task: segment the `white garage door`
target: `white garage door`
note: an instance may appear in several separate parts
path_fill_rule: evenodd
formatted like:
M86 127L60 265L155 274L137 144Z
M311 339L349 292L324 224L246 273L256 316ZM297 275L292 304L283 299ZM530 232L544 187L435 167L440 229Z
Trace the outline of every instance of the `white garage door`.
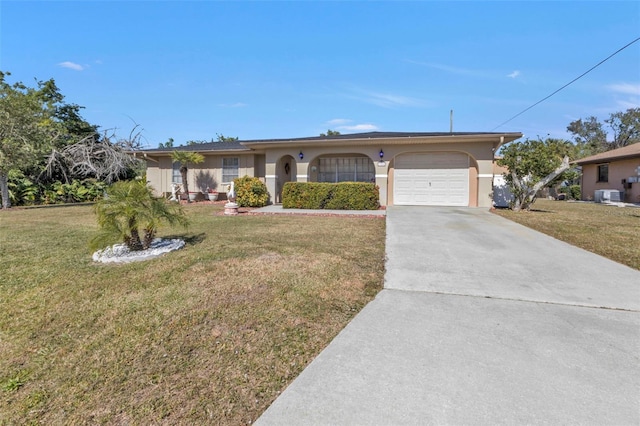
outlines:
M416 153L399 155L395 161L394 184L394 204L400 205L465 206L469 205L469 156L462 153Z

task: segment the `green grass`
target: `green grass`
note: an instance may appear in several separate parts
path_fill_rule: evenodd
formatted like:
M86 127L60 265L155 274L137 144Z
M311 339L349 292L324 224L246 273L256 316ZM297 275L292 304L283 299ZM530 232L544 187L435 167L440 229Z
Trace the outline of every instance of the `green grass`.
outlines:
M554 201L542 199L535 202L531 211L514 212L509 210L496 210L494 213L568 243L608 258L636 269L640 270L640 208L627 207L623 208L603 204Z
M288 216L249 216L227 217L214 214L221 206L186 205L192 224L188 230L161 230L160 235L186 238L187 247L158 259L125 265L93 264L87 243L97 230L91 207L81 206L0 211L0 424L247 424L255 420L280 393L382 287L384 262L384 220L373 218Z

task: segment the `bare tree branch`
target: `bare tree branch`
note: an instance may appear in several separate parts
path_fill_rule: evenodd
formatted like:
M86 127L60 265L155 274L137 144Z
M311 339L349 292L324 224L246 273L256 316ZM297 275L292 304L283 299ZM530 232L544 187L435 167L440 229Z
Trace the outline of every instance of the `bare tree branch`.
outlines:
M140 160L133 157L130 152L140 148L140 133L137 124L130 133L128 139L117 139L113 131L105 131L101 139L98 134L90 135L73 144L68 145L60 150L53 150L48 157L45 171L50 177L56 172L62 173L67 183L72 176L81 178L94 177L107 183L111 183L117 180L128 170L138 165Z

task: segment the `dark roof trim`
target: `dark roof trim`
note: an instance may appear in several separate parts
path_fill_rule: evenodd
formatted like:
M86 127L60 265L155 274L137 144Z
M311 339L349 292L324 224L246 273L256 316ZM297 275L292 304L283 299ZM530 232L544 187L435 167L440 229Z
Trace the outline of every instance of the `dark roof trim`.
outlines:
M254 140L241 141L242 144L252 145L265 143L278 143L314 141L330 141L349 140L372 139L414 138L437 137L448 137L483 136L519 135L518 137L523 136L519 133L505 133L483 132L456 132L452 133L446 132L365 132L367 133L344 134L329 136L320 136L296 138L284 139L276 139Z
M164 153L169 154L175 151L213 152L224 151L231 151L250 152L252 149L245 147L238 141L233 141L231 142L212 142L199 144L179 146L168 148L155 148L142 150L142 152L157 154Z
M321 136L281 139L263 139L227 142L214 142L170 148L161 148L142 150L142 152L153 153L170 153L175 150L180 151L212 152L221 151L243 151L247 152L269 146L297 144L301 143L319 145L325 144L336 145L344 141L360 142L364 144L385 139L389 142L393 140L405 142L419 142L415 139L432 139L440 141L470 141L474 139L488 140L493 138L501 143L507 143L522 137L521 133L514 132L510 133L486 132L456 132L452 133L446 132L368 132L366 133L345 134L330 136Z

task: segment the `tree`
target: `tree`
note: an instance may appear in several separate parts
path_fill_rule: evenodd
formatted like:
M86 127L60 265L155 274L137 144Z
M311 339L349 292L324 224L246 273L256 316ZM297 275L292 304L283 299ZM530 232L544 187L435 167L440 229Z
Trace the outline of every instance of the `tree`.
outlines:
M174 140L173 138L169 138L166 142L162 143L159 143L158 148L173 148L174 146Z
M53 79L45 81L36 81L36 88L30 88L19 82L10 85L4 79L11 74L0 72L0 194L3 208L8 208L11 204L7 189L8 174L11 170L13 176L22 176L25 181L39 184L47 184L47 178L42 173L47 164L47 155L56 150L60 150L83 139L91 137L98 139L97 126L90 124L79 115L82 107L75 104L64 104L64 99ZM50 181L59 177L55 173L48 176Z
M57 174L62 176L67 184L71 178L95 178L109 184L119 179L130 177L140 168L142 161L129 154L140 148L140 134L137 130L137 124L130 133L128 138L120 139L113 133L104 132L102 138L96 133L91 134L74 143L68 145L60 149L53 148L48 157L45 169L46 174L50 176Z
M97 202L95 206L95 210L100 231L91 242L92 248L98 248L110 244L121 241L132 251L144 250L149 248L155 237L158 227L165 222L172 226L178 224L186 227L188 222L179 204L170 204L164 199L154 197L152 188L143 181L120 181L113 184L107 191L107 197Z
M583 121L582 119L577 120L570 123L567 129L573 136L575 142L579 149L578 158L582 158L587 156L614 149L640 142L640 108L635 108L620 112L613 113L603 122L607 125L609 132L603 123L599 122L597 118L592 116ZM607 133L613 138L607 141Z
M327 133L321 133L320 136L323 137L332 136L336 136L342 134L338 131L333 130L329 129L328 128Z
M94 136L99 134L99 126L93 125L89 123L81 117L80 112L84 107L74 104L65 104L56 106L54 116L62 125L66 132L67 136L66 140L81 139L90 136Z
M563 173L569 169L569 158L575 155L575 146L568 141L547 138L546 140L527 140L523 142L512 142L501 149L502 158L498 159L497 164L508 168L508 172L503 175L514 197L512 208L515 211L528 210L535 201L538 191L563 178Z
M189 191L187 178L188 166L189 163L194 164L198 164L204 162L204 156L198 153L189 151L180 151L174 150L172 154L172 158L173 162L180 163L180 171L184 188L184 192L188 195Z
M216 142L231 142L238 141L238 137L227 137L222 134L216 134L217 139Z
M35 166L55 140L65 132L54 119L54 103L61 99L53 80L46 82L37 82L38 89L29 88L19 82L12 85L6 83L5 76L11 74L0 72L0 195L2 199L2 209L11 207L8 189L8 173L13 169L24 170Z
M606 132L604 131L602 123L599 122L596 117L591 116L584 121L581 119L571 122L567 128L567 131L573 134L573 138L579 150L579 157L584 157L598 153L606 150Z
M609 144L609 150L619 148L640 142L640 108L635 108L633 109L629 109L624 112L617 112L610 115L605 121L609 126L613 134L613 139Z
M213 137L210 141L200 140L190 140L186 142L186 145L189 146L209 143L222 142L231 142L238 141L238 137L227 137L221 134L216 134L216 138L214 141Z

